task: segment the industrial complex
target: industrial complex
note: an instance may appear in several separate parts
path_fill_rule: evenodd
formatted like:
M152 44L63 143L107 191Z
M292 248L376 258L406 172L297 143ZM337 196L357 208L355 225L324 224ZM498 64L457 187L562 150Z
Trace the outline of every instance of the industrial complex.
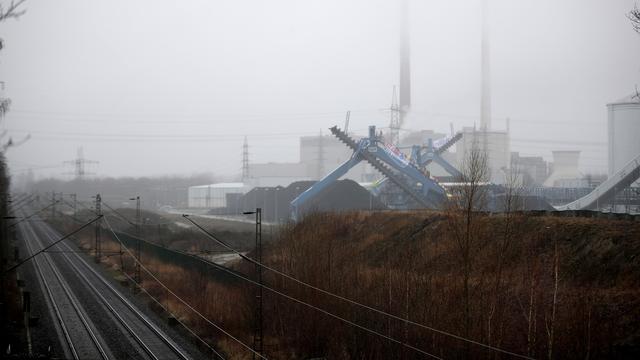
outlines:
M486 161L486 186L490 191L489 211L501 211L497 200L508 186L518 188L520 195L535 200L527 202L527 210L603 209L616 212L638 212L640 208L640 186L638 182L640 162L640 97L637 92L621 100L608 104L608 175L582 174L579 170L581 149L550 149L533 156L524 156L512 151L508 119L505 130L492 127L489 36L485 1L484 5L481 38L481 95L479 107L479 123L455 129L453 123L449 134L439 133L431 129L401 132L405 118L411 111L411 69L407 7L403 13L400 44L399 97L394 87L388 128L378 129L371 125L367 134L349 133L347 118L343 128L330 127L331 134L301 137L299 141L299 161L288 163L251 163L247 138L243 146L242 175L238 182L198 185L188 189L188 205L192 208L204 208L218 214L238 214L247 207L262 207L267 219L279 220L299 217L301 212L320 209L342 210L383 208L390 209L439 208L447 197L451 196L450 188L465 181L464 173L470 153L478 150ZM341 201L339 206L327 192L331 189ZM353 182L367 194L354 193ZM350 181L350 185L341 185L339 179ZM552 161L545 160L551 154Z

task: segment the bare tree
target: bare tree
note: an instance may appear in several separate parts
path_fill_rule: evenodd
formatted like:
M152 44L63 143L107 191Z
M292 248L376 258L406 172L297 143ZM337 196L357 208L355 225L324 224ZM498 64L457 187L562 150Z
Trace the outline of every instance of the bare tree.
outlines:
M545 313L545 327L547 334L547 351L548 359L552 359L553 355L555 336L556 316L557 312L558 298L559 270L559 255L557 239L554 242L553 273L553 290L551 304L551 310L550 314Z
M640 33L640 11L636 6L628 15L628 17L631 21L634 28L636 32Z
M503 319L502 314L504 310L503 295L504 285L504 269L506 265L509 251L511 250L513 244L514 234L516 233L515 212L524 209L522 178L519 166L516 162L512 161L511 168L506 171L505 191L500 204L502 212L500 231L496 231L496 237L491 241L495 269L489 306L489 311L487 319L487 334L488 342L499 345L501 340L500 330Z
M27 0L20 0L16 1L12 0L7 6L3 1L0 1L0 22L4 21L11 18L15 18L16 19L23 15L26 11L25 9L21 9L22 4ZM0 122L9 110L12 101L8 98L0 97ZM9 138L9 141L2 145L1 151L4 152L10 147L19 145L28 140L28 137L16 143ZM4 43L0 37L0 50L2 50ZM0 82L3 91L4 89L4 82ZM5 135L3 134L0 138Z
M0 22L10 18L18 18L23 15L27 11L24 9L20 9L21 5L27 0L20 0L16 1L12 0L7 6L2 2L0 2Z
M474 141L471 149L465 157L461 169L461 174L458 180L460 185L454 188L452 197L447 204L447 208L449 223L459 254L463 276L463 301L464 333L466 337L470 337L471 327L471 296L470 281L473 268L474 253L477 249L479 238L476 219L478 212L486 209L486 183L489 177L487 154L477 146L477 141Z

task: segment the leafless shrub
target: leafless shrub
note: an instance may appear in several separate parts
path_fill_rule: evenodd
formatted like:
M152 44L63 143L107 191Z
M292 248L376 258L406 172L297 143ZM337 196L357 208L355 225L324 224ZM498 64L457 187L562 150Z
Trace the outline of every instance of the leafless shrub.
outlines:
M628 15L628 17L631 21L635 31L639 33L640 33L640 11L636 6Z
M462 297L464 309L463 314L464 320L464 335L468 337L471 333L472 320L471 311L471 280L474 262L479 240L476 217L479 216L479 212L485 210L487 201L486 183L489 178L489 173L487 157L487 153L479 148L475 141L471 149L464 159L458 181L460 185L454 188L452 196L445 206L448 214L449 228L453 235L453 239L457 246L463 278L462 283L463 292Z
M8 5L3 4L5 3L0 2L0 22L10 18L18 18L23 15L27 11L24 9L20 9L21 5L27 0L20 0L16 1L12 0Z

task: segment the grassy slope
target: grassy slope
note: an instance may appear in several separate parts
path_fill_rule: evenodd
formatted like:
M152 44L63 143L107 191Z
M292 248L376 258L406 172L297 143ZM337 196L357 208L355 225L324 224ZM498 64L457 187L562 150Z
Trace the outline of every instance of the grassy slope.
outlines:
M471 323L469 338L537 358L547 358L552 337L552 358L633 358L639 350L640 286L640 222L594 219L514 216L505 233L505 216L479 216L475 224L471 277ZM316 214L282 229L274 242L265 245L264 262L311 284L416 322L457 334L464 334L461 257L454 236L460 224L455 216L434 212L382 212L372 213ZM424 358L423 356L265 291L265 340L270 358L289 358L320 357L354 359ZM463 357L468 352L472 358L493 358L494 353L429 331L388 319L317 293L265 271L265 281L270 286L369 328L445 358ZM252 332L253 291L251 287L231 288L208 280L203 275L148 259L150 268L187 301L250 344ZM246 358L248 354L174 301L147 278L144 285L184 320L196 326L204 337L215 342L233 358ZM553 321L554 258L558 255L558 291L555 317ZM240 263L238 269L252 276L253 266ZM503 251L495 246L506 240L508 245ZM196 241L191 229L188 241ZM175 232L173 241L181 235Z
M640 329L640 304L638 300L640 279L640 222L595 219L516 216L510 220L509 232L505 234L505 216L481 216L475 226L471 278L471 338L537 357L548 356L549 348L560 357L572 357L627 356L638 352ZM461 259L454 234L459 223L442 213L385 213L370 214L320 215L308 218L283 233L283 239L268 251L267 262L303 280L394 314L458 334L464 333L462 316ZM272 323L297 324L312 323L304 331L312 333L319 341L302 334L271 329L281 338L286 338L304 355L356 358L365 352L367 358L388 358L402 349L322 317L301 310L273 316ZM270 281L319 306L324 306L373 328L447 357L463 355L467 350L463 344L429 332L411 328L407 332L402 325L323 297L317 296L272 276ZM558 288L555 319L551 320L553 310L554 258L558 256ZM490 352L471 346L472 355L490 357ZM273 300L273 314L279 306L292 306ZM502 251L495 246L506 239L508 246ZM344 342L358 336L359 342ZM419 356L410 352L405 357Z

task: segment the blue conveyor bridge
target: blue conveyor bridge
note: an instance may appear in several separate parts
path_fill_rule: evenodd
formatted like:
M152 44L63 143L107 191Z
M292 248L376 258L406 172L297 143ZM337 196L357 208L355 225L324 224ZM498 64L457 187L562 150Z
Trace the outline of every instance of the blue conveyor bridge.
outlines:
M352 168L362 161L366 161L400 189L407 196L421 206L428 208L437 208L446 197L445 190L434 180L423 172L400 152L395 146L384 143L380 136L376 135L376 126L369 126L369 136L356 141L350 137L346 133L335 126L329 129L337 138L353 150L352 156L346 161L297 197L291 203L292 218L297 220L299 208L306 202L316 196L331 184L345 174Z
M414 145L412 148L412 153L411 158L414 159L418 167L425 170L427 166L433 162L439 165L454 178L460 178L462 175L458 169L457 169L442 157L443 153L459 140L463 137L463 133L457 133L449 139L444 142L441 146L435 147L432 139L428 139L426 146L418 146Z

